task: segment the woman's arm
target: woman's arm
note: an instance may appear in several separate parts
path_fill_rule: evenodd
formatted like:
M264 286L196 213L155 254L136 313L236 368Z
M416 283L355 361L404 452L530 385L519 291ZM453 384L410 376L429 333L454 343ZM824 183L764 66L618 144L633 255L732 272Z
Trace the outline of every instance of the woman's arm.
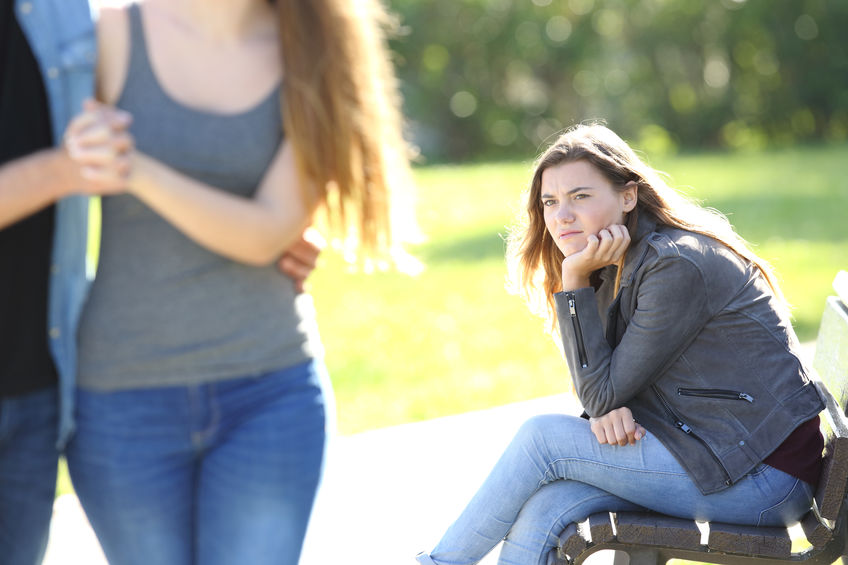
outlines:
M197 243L217 253L237 261L253 265L267 265L278 259L281 255L300 235L309 224L316 204L305 202L290 143L284 142L271 163L254 197L250 199L233 195L190 178L141 153L134 154L128 190Z
M79 127L70 129L67 139L71 157L84 166L81 176L91 182L104 183L115 169L122 170L128 160L130 173L126 181L127 191L133 194L189 237L206 248L237 261L254 265L267 265L278 259L289 246L296 242L309 224L316 202L306 203L301 181L296 169L292 146L286 141L278 150L253 197L245 198L230 194L184 175L148 156L134 151L122 130L101 125L98 127ZM74 121L85 124L101 124L118 111L94 102L86 102L86 112Z
M682 352L709 319L708 292L703 276L696 265L683 257L671 257L660 260L643 274L638 284L636 303L637 307L618 345L613 349L606 340L593 287L555 294L555 301L564 348L577 395L589 416L599 416L624 405L651 384Z

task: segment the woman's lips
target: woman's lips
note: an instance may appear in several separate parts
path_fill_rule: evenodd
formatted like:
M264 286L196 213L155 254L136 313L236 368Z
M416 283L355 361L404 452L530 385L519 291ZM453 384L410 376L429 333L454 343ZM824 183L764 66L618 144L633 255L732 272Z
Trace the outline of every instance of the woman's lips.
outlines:
M560 232L559 236L559 239L566 239L573 236L578 235L582 232L578 230L572 230L570 231Z

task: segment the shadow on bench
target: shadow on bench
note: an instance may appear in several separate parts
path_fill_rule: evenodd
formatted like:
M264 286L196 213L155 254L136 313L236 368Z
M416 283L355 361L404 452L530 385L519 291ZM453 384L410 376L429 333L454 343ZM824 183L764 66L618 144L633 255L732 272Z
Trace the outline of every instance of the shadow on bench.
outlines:
M549 565L580 565L589 555L604 549L617 550L614 565L641 565L662 564L673 558L728 565L802 563L829 565L848 554L848 507L845 502L848 479L848 421L845 416L848 400L848 274L841 272L833 284L840 296L828 298L817 341L814 365L819 378L817 384L827 405L822 415L822 430L825 436L825 459L813 507L797 527L787 528L743 526L713 522L708 524L671 517L656 513L600 513L579 524L570 524L560 535L559 548L550 554ZM841 562L848 565L848 557ZM793 539L797 546L793 552Z

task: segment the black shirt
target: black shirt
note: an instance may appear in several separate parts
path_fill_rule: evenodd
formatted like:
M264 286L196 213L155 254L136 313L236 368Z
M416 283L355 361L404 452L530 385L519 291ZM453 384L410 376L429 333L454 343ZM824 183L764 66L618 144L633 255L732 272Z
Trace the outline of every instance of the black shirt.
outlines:
M56 384L56 371L48 349L47 326L47 309L50 256L54 224L54 210L52 205L0 231L0 396L10 396L38 390ZM52 145L52 136L49 111L45 89L37 63L14 15L12 0L0 0L0 164Z

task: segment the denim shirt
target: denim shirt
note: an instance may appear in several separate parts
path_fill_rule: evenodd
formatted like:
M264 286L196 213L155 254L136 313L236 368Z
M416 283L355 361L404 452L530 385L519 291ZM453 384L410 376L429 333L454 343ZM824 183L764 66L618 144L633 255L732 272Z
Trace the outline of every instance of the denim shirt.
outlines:
M60 142L69 121L81 111L83 99L94 97L94 78L96 58L96 37L92 9L87 0L15 0L15 13L40 67L47 95L52 122L54 143ZM60 406L58 448L63 448L73 431L73 406L77 361L76 333L81 311L93 276L93 267L86 264L90 198L83 196L70 196L57 202L51 270L48 323L49 344L59 375Z

